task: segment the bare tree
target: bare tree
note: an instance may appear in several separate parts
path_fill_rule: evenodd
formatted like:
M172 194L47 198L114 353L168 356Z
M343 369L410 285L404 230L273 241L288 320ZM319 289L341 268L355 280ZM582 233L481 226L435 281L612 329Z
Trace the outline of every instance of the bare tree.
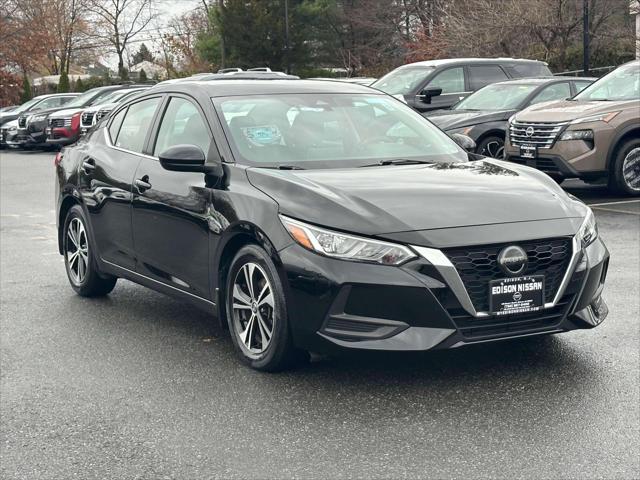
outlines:
M91 0L89 8L94 15L96 27L94 37L103 41L110 45L118 58L118 71L121 78L128 78L128 71L125 65L125 58L128 46L132 39L146 28L156 16L153 10L153 0Z

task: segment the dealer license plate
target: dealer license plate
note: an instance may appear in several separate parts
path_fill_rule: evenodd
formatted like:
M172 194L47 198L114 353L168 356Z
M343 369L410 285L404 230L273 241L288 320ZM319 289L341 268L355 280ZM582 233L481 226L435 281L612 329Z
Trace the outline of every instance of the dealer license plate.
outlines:
M524 313L535 311L542 309L544 305L544 276L541 275L508 278L491 281L489 291L491 312L496 315L502 315Z
M537 158L537 146L535 145L524 144L520 146L520 157L526 159L533 159Z

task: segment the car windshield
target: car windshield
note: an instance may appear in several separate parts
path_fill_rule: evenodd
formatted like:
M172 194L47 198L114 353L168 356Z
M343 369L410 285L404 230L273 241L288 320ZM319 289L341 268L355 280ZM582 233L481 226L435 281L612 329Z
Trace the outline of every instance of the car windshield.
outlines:
M27 110L36 104L40 102L46 98L36 97L21 105L15 109L12 113L19 113L23 112Z
M577 94L573 100L592 101L600 100L609 101L613 101L636 100L640 98L640 62L636 62L620 67L600 79Z
M126 94L131 91L127 89L123 89L121 90L117 90L110 93L106 95L99 97L93 104L95 105L115 102Z
M224 126L238 162L256 166L299 168L345 168L376 164L386 161L449 163L468 160L467 154L454 141L409 107L385 95L356 94L286 94L284 95L234 97L212 99L219 113L225 119Z
M518 108L531 92L536 89L539 85L531 84L492 84L481 89L464 99L453 107L453 110L505 110Z
M112 91L106 91L100 94L94 99L92 100L93 97L96 96L96 90L92 89L76 97L65 105L65 108L72 108L83 107L95 104L103 98L112 93Z
M370 86L391 95L406 95L411 93L430 73L434 71L435 67L416 67L412 68L401 68L392 71Z

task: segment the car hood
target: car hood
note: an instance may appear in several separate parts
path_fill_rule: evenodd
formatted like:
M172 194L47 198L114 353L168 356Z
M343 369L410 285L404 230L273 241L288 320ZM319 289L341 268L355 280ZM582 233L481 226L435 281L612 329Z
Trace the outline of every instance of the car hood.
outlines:
M483 111L461 110L437 110L439 111L430 112L424 115L433 123L444 130L448 130L466 127L488 122L497 121L506 121L516 110Z
M348 232L381 236L392 233L466 226L563 218L584 216L579 203L570 199L553 180L537 170L496 160L481 160L449 164L368 167L363 168L290 171L249 167L246 172L251 183L278 203L281 213L307 222Z
M561 100L563 101L548 102L532 106L518 113L515 118L519 122L564 122L569 121L587 116L611 112L637 104L637 100L617 101L581 101Z
M3 125L7 123L18 118L19 114L11 112L7 112L4 114L0 114L0 125Z
M5 122L1 125L3 129L4 128L9 129L9 128L16 127L17 129L18 123L17 119L12 119L14 120L7 121Z
M73 116L74 114L83 112L86 108L70 108L72 109L67 109L59 110L55 112L50 115L50 118L60 118L64 117L64 118Z

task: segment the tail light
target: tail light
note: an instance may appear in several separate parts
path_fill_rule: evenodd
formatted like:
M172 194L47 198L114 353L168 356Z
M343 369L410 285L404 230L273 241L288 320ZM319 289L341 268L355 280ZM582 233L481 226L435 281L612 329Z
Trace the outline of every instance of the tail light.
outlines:
M63 153L62 152L58 152L55 157L54 161L54 165L57 167L59 166L61 162L63 157Z

